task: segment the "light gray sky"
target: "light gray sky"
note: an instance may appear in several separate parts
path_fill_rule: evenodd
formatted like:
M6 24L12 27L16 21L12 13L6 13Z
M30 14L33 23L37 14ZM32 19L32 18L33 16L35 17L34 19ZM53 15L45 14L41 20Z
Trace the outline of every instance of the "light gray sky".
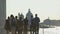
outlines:
M24 17L28 11L29 7L30 8L32 13L33 13L34 16L36 12L37 13L41 21L41 22L49 17L51 18L49 19L55 19L59 20L60 18L60 0L6 0L6 5L7 9L6 7L7 14L6 12L7 17L12 14L15 16L16 14L17 16L19 12L22 13L23 13Z

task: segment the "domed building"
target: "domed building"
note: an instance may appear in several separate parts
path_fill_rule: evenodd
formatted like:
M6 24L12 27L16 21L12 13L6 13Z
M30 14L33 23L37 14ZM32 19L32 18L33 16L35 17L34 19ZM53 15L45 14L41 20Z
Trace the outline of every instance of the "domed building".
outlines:
M27 12L26 16L28 20L28 27L30 27L31 21L31 16L33 15L30 10L29 8L28 10L28 14Z

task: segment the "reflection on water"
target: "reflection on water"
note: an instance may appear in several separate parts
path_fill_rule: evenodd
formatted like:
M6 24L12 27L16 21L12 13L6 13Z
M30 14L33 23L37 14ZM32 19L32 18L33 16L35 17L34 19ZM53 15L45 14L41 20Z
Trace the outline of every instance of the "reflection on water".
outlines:
M55 27L57 28L48 28L44 29L44 34L60 34L60 27ZM40 28L39 30L39 34L43 34L43 29Z
M48 28L44 29L44 34L60 34L60 27L55 27L57 28ZM39 34L43 34L43 29L41 27L39 30ZM11 32L9 33L11 34ZM29 31L28 33L30 33Z

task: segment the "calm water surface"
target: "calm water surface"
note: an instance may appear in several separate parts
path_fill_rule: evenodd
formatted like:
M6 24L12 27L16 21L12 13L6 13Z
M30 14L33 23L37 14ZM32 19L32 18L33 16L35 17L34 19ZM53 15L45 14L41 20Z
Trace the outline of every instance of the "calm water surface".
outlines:
M44 29L44 34L60 34L60 27L55 27L57 28L48 28ZM43 29L41 27L39 30L39 34L43 34Z
M57 28L48 28L44 29L44 34L60 34L60 27L55 27ZM43 34L43 29L41 27L39 30L39 34ZM29 32L27 33L29 34ZM10 34L11 34L11 33L10 32Z

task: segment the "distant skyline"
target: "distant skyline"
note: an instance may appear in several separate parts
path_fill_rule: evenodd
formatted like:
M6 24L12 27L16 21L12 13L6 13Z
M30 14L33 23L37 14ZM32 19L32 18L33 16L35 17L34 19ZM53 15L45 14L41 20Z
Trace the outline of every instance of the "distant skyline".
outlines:
M6 19L9 15L13 14L15 16L19 14L17 13L21 13L25 16L26 16L26 12L27 14L29 7L31 11L34 16L37 12L39 19L40 17L41 22L49 17L50 19L55 20L53 19L60 20L60 0L6 0L6 12L7 10L6 15Z

